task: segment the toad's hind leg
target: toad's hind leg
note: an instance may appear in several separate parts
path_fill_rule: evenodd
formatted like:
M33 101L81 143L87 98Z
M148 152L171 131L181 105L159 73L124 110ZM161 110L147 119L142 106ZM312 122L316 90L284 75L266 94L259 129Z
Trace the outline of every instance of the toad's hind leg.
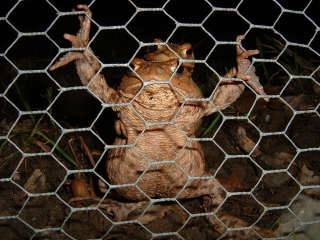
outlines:
M215 213L215 215L206 215L206 219L214 229L222 235L226 232L226 226L229 228L245 228L251 225L247 222L238 218L222 212L222 208L220 206L224 201L226 197L226 193L220 186L213 178L208 179L194 180L190 181L186 187L181 193L178 197L178 199L192 198L196 197L203 196L203 202L204 208L207 213ZM275 237L275 233L269 230L264 229L257 226L252 226L253 231L250 229L246 229L238 232L236 236L234 232L229 232L225 235L231 239L258 239L254 231L256 231L260 236L265 237ZM198 187L194 187L194 184L197 182ZM214 177L208 174L207 174L207 178L208 177Z

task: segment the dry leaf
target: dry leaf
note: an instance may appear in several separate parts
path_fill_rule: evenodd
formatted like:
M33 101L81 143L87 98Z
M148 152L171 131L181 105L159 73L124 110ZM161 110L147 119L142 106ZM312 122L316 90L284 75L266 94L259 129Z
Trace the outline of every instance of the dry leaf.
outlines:
M42 169L35 169L34 171L28 179L24 186L24 189L30 193L41 193L45 192L45 188L46 176L41 170Z

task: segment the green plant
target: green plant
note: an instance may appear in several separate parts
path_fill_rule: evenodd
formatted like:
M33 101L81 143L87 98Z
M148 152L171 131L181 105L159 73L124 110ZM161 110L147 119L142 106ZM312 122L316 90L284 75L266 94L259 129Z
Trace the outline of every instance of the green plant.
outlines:
M269 40L271 39L275 42L273 46L264 44L261 43L258 38L256 38L256 42L257 48L259 51L259 55L262 60L264 57L264 53L270 53L275 55L276 57L280 53L285 46L279 41L271 38L267 36L265 37ZM258 73L257 75L262 76L266 79L266 85L272 82L273 78L277 75L279 74L279 72L283 70L282 68L275 64L267 65L263 62L261 62L257 64L257 71L259 71L259 66L262 66L262 70L263 69L262 73ZM271 50L269 51L264 51L262 50L262 46L266 47L267 48Z
M265 40L271 42L271 44L262 44L258 38L256 38L256 43L257 47L260 52L260 58L264 58L264 54L271 54L275 56L271 59L276 59L281 52L281 55L278 62L288 70L291 74L296 75L308 75L315 71L319 61L315 60L310 56L310 60L306 60L306 58L302 56L304 53L304 56L308 56L308 50L303 48L296 48L293 46L289 48L282 42L276 39L269 36L265 35ZM276 64L272 64L267 66L263 61L256 66L262 66L263 72L264 73L260 75L263 76L268 80L266 84L270 83L279 72L283 70L281 67ZM270 51L263 51L262 46L268 49ZM317 62L316 66L313 66L313 62ZM286 50L283 52L282 52L284 48ZM294 48L292 52L291 48ZM320 73L316 73L316 75L320 74Z
M30 129L26 129L19 131L16 132L8 137L8 139L11 139L24 133L30 133L29 137L24 142L23 141L24 145L28 145L31 143L31 139L33 138L36 133L44 138L53 146L55 145L55 142L54 142L48 138L45 134L38 130L37 128L39 124L42 120L44 116L44 114L43 114L38 121L34 128ZM57 151L69 161L74 165L79 168L81 167L67 154L63 151L60 147L56 146ZM8 157L7 158L4 163L0 166L0 169L2 169L13 157L19 153L19 151L16 151ZM0 157L5 146L8 142L7 138L2 144L0 147ZM2 124L0 124L0 126L1 126L9 130L10 128L9 126Z
M294 228L293 229L293 239L296 240L297 240L297 239Z
M53 92L52 87L50 87L46 89L47 91L47 93L43 95L42 93L41 96L46 98L48 101L50 106L51 102L52 104L53 98ZM49 111L50 114L52 114L52 108L50 108Z
M14 85L16 90L20 98L20 99L22 102L27 111L31 111L30 105L29 104L27 100L20 90L20 89L17 83L16 82L15 80ZM33 115L31 113L30 117L34 123L36 121Z
M211 130L214 126L219 120L221 116L220 112L215 118L210 125L205 131L202 135L203 136L207 134L207 133L211 131Z

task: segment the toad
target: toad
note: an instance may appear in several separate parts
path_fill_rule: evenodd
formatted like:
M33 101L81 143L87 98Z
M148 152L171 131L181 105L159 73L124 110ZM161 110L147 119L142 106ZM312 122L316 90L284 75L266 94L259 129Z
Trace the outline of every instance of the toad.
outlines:
M73 51L66 54L49 68L54 70L74 60L76 65L77 72L84 86L88 86L89 90L105 103L112 104L112 109L118 116L121 122L121 129L125 136L115 138L114 145L120 146L109 149L106 169L109 183L118 195L128 200L136 202L124 207L109 202L109 212L113 212L118 221L127 220L131 210L141 208L141 202L145 202L151 199L174 198L179 200L204 196L204 207L207 212L214 212L223 202L225 198L225 192L209 173L205 173L205 158L199 142L194 140L194 133L203 117L226 108L236 100L244 90L245 86L242 82L238 81L227 82L220 85L210 99L204 99L200 90L191 78L192 65L180 65L178 55L184 58L194 59L192 49L189 45L181 53L175 49L181 45L175 45L172 50L162 49L147 53L146 60L136 58L132 60L133 70L126 75L116 90L108 86L102 74L98 73L101 67L99 62L88 44L89 38L91 12L86 5L78 5L78 9L82 9L87 13L84 17L80 16L81 27L76 37L67 33L63 36L71 42L73 48L86 47L85 51ZM247 58L252 55L257 54L257 50L245 51L237 44L237 68L233 68L224 77L230 78L235 77L245 80L260 94L264 94L263 89L258 80L252 67L248 70L251 63ZM223 233L225 229L220 220L228 226L236 227L249 226L244 221L225 214L218 214L220 221L212 215L206 215L207 219L217 232ZM266 236L273 236L272 232L255 226L252 228ZM240 42L245 37L239 36L236 41ZM100 186L102 191L105 184L101 182ZM254 232L247 229L249 236Z

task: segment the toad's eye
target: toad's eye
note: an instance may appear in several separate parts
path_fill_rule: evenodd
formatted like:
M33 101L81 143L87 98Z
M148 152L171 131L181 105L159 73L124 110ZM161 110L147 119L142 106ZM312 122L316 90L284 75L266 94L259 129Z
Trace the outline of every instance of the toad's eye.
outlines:
M150 47L149 45L149 50L153 52L157 51L158 49L158 45L151 45Z
M191 57L193 53L193 49L191 48L190 48L186 50L186 55L188 58Z
M184 66L182 65L180 65L177 70L176 73L179 77L180 76L183 74L184 70Z

